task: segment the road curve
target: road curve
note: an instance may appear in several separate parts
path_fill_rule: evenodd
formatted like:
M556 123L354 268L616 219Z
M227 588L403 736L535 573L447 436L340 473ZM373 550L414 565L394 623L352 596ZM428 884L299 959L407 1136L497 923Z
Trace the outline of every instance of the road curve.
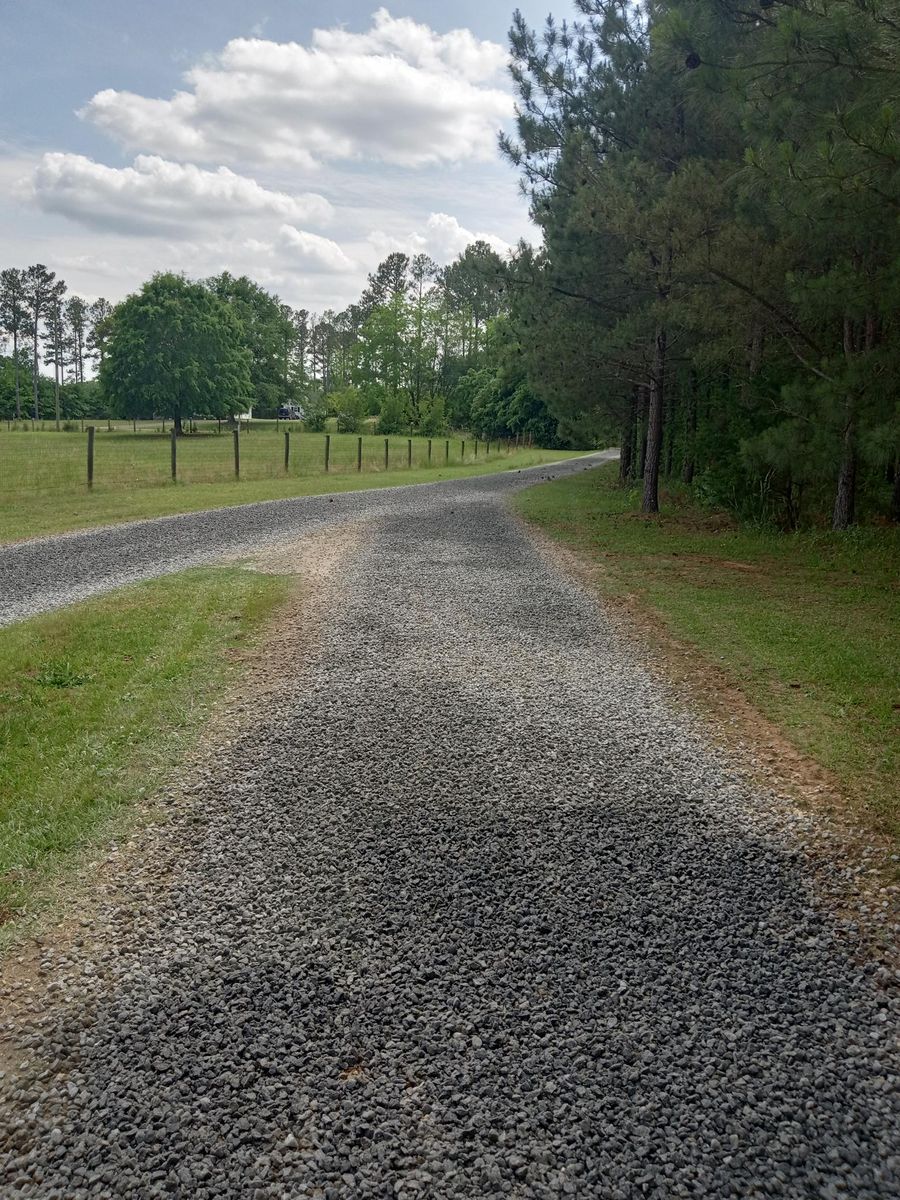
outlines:
M132 582L211 562L224 554L251 550L263 543L294 537L319 529L324 523L374 518L417 511L424 505L475 504L483 497L498 497L542 479L558 478L617 457L617 451L604 451L592 455L512 471L425 484L260 502L121 524L0 547L0 626Z
M504 478L343 501L384 506L342 566L319 633L291 658L283 680L189 779L189 804L158 836L168 855L162 883L144 860L110 902L111 948L89 936L42 966L57 998L21 1053L31 1067L12 1091L0 1138L0 1194L7 1200L173 1197L189 1200L456 1200L601 1200L895 1198L900 1192L896 1008L846 930L817 903L805 861L780 835L771 797L748 789L617 637L593 599L556 567L498 501L515 480Z

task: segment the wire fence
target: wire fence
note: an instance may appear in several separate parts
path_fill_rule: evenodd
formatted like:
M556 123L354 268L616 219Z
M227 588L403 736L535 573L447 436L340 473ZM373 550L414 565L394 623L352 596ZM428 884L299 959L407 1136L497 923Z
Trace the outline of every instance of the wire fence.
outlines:
M475 465L509 455L526 444L518 439L486 441L459 437L430 438L307 432L288 423L246 426L233 430L212 421L176 438L170 428L163 432L159 422L128 425L104 422L86 426L85 431L54 432L25 429L0 438L0 496L5 502L35 494L69 493L83 489L112 490L170 485L317 476L331 474L390 472Z

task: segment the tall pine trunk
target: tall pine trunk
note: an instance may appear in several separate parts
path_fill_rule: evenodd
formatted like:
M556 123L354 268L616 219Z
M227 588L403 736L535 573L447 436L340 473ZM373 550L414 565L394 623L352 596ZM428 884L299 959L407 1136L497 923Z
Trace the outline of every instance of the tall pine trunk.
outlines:
M649 408L647 426L647 445L644 469L644 484L641 511L645 513L657 513L659 509L659 479L663 426L664 385L667 338L666 330L658 327L654 341L654 362L649 391Z
M688 485L692 485L695 469L695 447L697 424L697 381L693 370L690 375L685 412L685 450L682 467L682 481Z
M842 439L842 450L833 513L832 530L844 530L854 523L855 517L856 469L856 447L854 406L852 397L848 397L845 404L845 421Z
M17 423L21 418L20 379L20 366L18 352L18 328L13 328L13 347L14 361L15 383L15 414Z
M33 412L35 423L39 420L40 415L39 404L38 381L38 356L37 331L35 334L32 358L33 380Z
M854 523L857 468L856 427L856 401L852 391L848 391L844 404L844 419L841 441L841 455L833 510L832 529L837 531L846 529ZM849 367L860 346L861 339L851 317L845 316L843 324L843 341L844 355ZM875 324L873 318L868 318L865 324L864 337L866 350L872 349L875 341Z
M59 323L57 320L54 326L54 348L55 424L56 431L60 431L61 425L61 404L60 381L62 350Z
M619 474L620 482L624 485L634 478L638 413L640 389L636 386L632 390L624 415L622 425Z
M676 397L674 388L669 388L668 392L665 421L664 439L665 445L665 476L670 478L673 472L675 423L677 408Z
M640 441L638 457L638 467L637 474L639 478L643 479L645 471L647 444L647 440L649 405L649 386L640 384L638 389L639 397L639 427Z

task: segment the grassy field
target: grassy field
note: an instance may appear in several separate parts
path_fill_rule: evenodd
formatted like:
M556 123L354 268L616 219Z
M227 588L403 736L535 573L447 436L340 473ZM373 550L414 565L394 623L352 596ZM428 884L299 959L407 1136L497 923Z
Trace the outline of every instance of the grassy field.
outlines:
M535 449L509 450L504 445L476 443L470 439L432 439L429 465L429 439L388 438L388 469L385 465L385 438L368 435L362 438L362 470L357 470L358 440L355 434L329 434L329 470L325 470L326 435L290 429L290 456L287 471L284 464L286 424L258 423L240 438L240 479L235 478L232 434L213 425L177 440L177 482L171 482L171 440L153 427L96 429L93 489L86 485L87 436L79 432L0 431L0 543L99 524L285 497L420 482L526 467L568 456L566 452Z
M61 873L73 851L109 833L127 806L151 794L187 744L196 737L212 700L219 694L232 668L224 647L245 645L287 592L287 579L231 568L197 569L135 586L0 630L0 928L11 916L27 914L40 904L48 883Z
M760 711L776 723L794 745L833 773L868 824L895 837L900 833L900 756L900 684L896 668L900 658L900 533L890 529L857 529L841 535L818 530L787 535L738 528L725 516L692 507L683 491L666 495L660 518L641 517L638 495L617 488L617 466L611 466L525 491L515 500L522 514L599 566L600 588L612 595L632 597L663 622L666 630L726 672Z

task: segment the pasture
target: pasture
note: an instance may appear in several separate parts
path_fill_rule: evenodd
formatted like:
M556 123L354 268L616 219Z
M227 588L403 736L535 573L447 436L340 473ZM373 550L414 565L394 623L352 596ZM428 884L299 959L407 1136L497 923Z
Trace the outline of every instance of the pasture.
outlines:
M239 468L236 472L235 440L230 429L215 422L196 423L196 431L176 438L174 481L170 427L164 433L160 423L97 422L94 440L92 486L88 486L88 432L14 428L0 431L0 542L105 523L291 496L416 482L538 465L573 453L524 447L457 436L436 438L307 432L297 423L255 421L239 433Z

